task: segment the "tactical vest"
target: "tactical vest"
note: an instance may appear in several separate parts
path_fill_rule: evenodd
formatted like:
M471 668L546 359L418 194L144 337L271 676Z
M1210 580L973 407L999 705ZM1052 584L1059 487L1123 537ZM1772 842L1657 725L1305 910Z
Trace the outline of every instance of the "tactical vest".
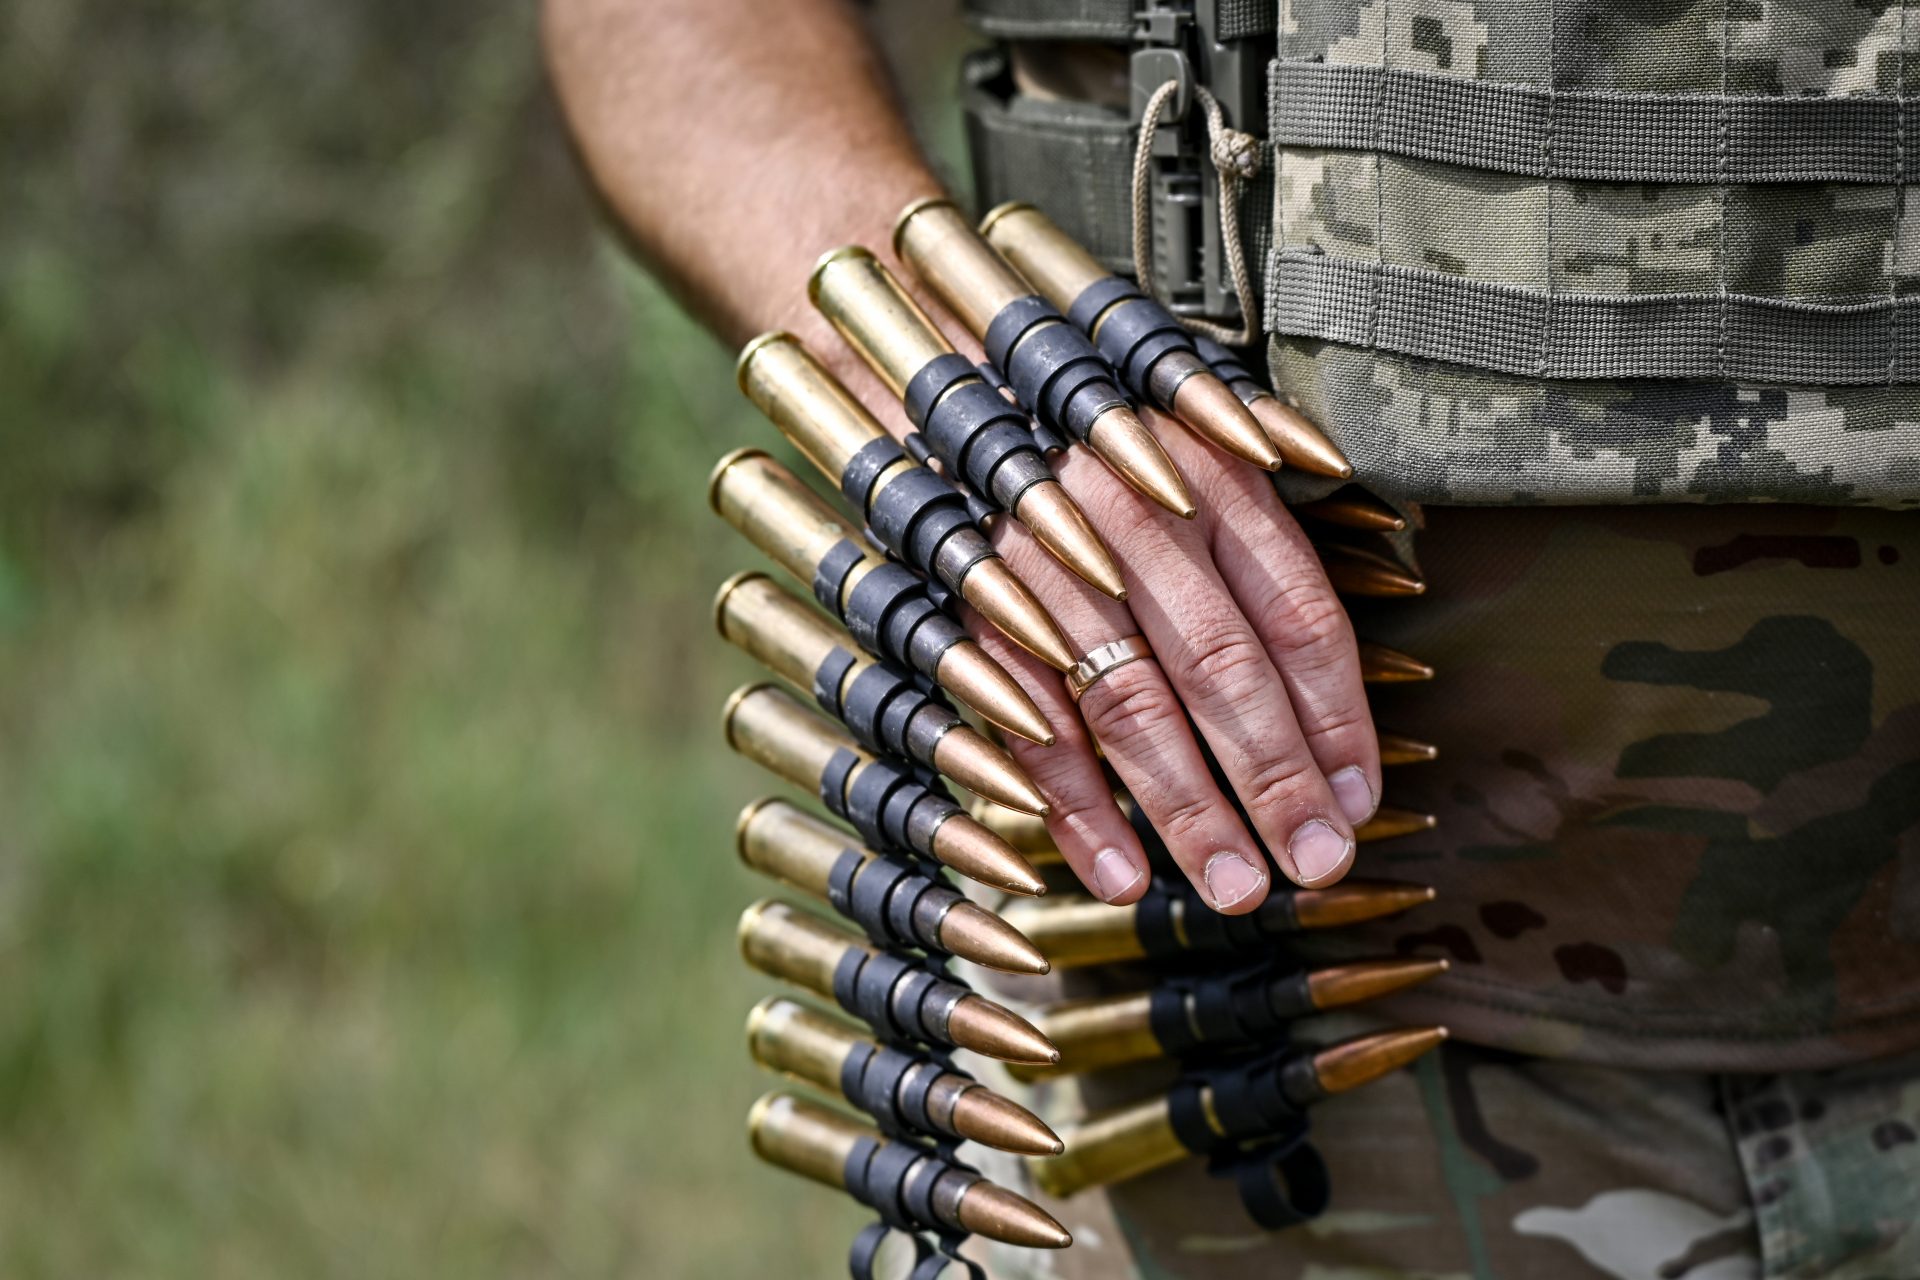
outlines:
M966 106L980 207L1018 198L1039 204L1115 269L1132 272L1134 145L1143 104L1162 83L1178 84L1154 137L1148 197L1157 292L1180 314L1238 319L1218 222L1219 191L1192 86L1209 86L1233 127L1261 137L1264 162L1241 196L1237 228L1258 282L1258 317L1275 387L1324 427L1370 488L1399 501L1466 504L1778 501L1920 506L1920 235L1906 211L1904 185L1920 164L1920 111L1910 124L1905 89L1920 76L1920 25L1903 6L1792 0L1749 6L1691 0L967 0L975 27L1002 42L1099 41L1130 50L1130 107L1036 97L1016 89L1005 45L972 56L966 68ZM1290 497L1315 497L1330 486L1289 475Z

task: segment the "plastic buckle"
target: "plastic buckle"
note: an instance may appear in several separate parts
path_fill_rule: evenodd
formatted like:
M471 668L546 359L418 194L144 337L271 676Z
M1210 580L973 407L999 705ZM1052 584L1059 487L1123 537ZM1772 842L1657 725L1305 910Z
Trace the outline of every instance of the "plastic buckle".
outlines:
M1273 53L1270 39L1220 40L1220 0L1137 0L1134 11L1134 50L1130 61L1131 115L1137 127L1149 97L1169 80L1180 85L1162 114L1151 150L1152 253L1158 293L1175 314L1231 319L1239 314L1239 304L1228 276L1220 225L1220 193L1204 118L1191 110L1194 85L1203 83L1221 104L1229 126L1264 135L1265 68Z

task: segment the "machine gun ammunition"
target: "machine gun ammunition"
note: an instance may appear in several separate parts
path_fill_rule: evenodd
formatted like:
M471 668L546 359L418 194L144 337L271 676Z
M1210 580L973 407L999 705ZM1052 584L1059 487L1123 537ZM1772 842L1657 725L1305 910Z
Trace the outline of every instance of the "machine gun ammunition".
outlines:
M1086 444L1135 489L1177 515L1190 518L1196 510L1182 476L1159 443L1131 408L1111 369L1087 337L1071 326L1053 305L1040 298L975 230L950 200L930 199L909 204L894 224L894 250L984 346L989 361L1002 372L1020 400L1050 431Z
M1053 1155L1064 1150L1058 1136L1031 1112L965 1075L947 1069L925 1055L879 1045L843 1020L785 997L768 997L750 1011L747 1030L750 1054L759 1065L837 1095L882 1122L935 1138L967 1140L1020 1155Z
M1057 559L1107 595L1125 600L1126 589L1110 552L1050 470L1023 411L1006 401L950 343L877 258L860 246L847 246L824 255L809 278L809 299L902 402L925 447L980 497L1012 512Z
M905 862L860 847L851 834L781 799L765 798L745 807L736 824L736 845L743 862L752 869L825 902L858 925L879 945L910 947L943 952L999 971L1044 975L1051 966L1034 945L1000 917Z
M1003 730L1046 746L1055 742L1053 730L1030 697L952 618L938 608L921 580L901 566L887 561L843 518L778 462L758 449L729 452L716 466L709 481L710 504L725 520L796 579L811 586L817 602L843 622L863 649L927 676L958 701Z
M985 216L978 231L1036 290L1090 338L1135 395L1153 401L1220 448L1268 471L1280 468L1283 458L1251 411L1199 356L1188 329L1169 311L1130 282L1111 273L1035 206L1017 202L1000 205Z
M823 474L836 483L876 536L897 558L944 583L1016 642L1057 669L1067 670L1077 658L1055 622L975 525L965 497L943 478L908 458L903 449L817 359L791 334L775 331L752 340L740 354L736 372L742 391Z
M1016 1246L1065 1249L1072 1237L1054 1218L1028 1200L914 1145L891 1142L870 1126L787 1093L774 1092L758 1099L749 1116L749 1136L756 1154L769 1163L849 1194L882 1214L884 1220L911 1229L967 1232Z
M1018 765L980 732L965 724L949 706L928 696L914 678L893 665L863 656L850 634L778 586L765 574L750 571L727 580L715 597L714 616L721 635L799 689L812 693L822 709L846 726L866 749L913 760L1002 805L1042 815L1049 805Z
M735 692L726 704L721 721L726 740L733 749L795 785L819 796L830 811L854 825L870 846L930 857L979 882L1014 894L1042 895L1047 887L1024 858L946 798L900 768L867 755L849 735L774 685L750 685Z
M1025 1019L952 979L938 977L912 960L881 950L811 914L772 898L752 904L741 917L738 936L742 953L752 968L834 1001L890 1041L906 1040L962 1048L1004 1061L1049 1064L1058 1060L1058 1050Z

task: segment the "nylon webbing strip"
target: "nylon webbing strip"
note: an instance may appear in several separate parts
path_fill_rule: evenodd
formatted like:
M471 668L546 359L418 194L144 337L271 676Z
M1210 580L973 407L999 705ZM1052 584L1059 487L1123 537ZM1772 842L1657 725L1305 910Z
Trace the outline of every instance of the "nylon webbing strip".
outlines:
M1079 39L1124 42L1131 38L1135 20L1136 0L966 0L965 9L968 22L984 34L1005 39ZM1274 32L1278 5L1273 0L1216 0L1219 39L1240 39Z
M1692 293L1617 295L1554 293L1470 280L1433 272L1290 250L1273 255L1269 268L1267 316L1269 330L1516 374L1559 379L1634 378L1712 378L1759 382L1859 384L1920 382L1920 297L1839 306L1743 295Z
M1830 182L1892 184L1920 176L1920 147L1901 147L1903 103L1892 97L1858 96L1808 98L1562 91L1373 66L1275 60L1269 68L1269 131L1273 145L1377 151L1490 170L1576 179L1700 184Z

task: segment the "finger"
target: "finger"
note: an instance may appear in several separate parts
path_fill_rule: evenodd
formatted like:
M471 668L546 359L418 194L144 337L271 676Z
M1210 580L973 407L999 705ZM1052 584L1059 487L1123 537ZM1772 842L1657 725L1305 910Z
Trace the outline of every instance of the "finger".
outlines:
M1243 615L1249 620L1282 679L1306 744L1349 823L1362 824L1378 809L1382 783L1378 744L1361 674L1353 628L1306 535L1283 506L1269 479L1245 467L1215 471L1205 488L1201 511L1214 562Z
M1131 610L1156 651L1167 678L1207 742L1262 839L1289 878L1303 885L1322 885L1339 878L1352 862L1352 828L1308 747L1284 683L1253 626L1241 612L1215 566L1204 528L1123 505L1105 493L1082 498L1083 507L1128 570ZM1149 421L1190 481L1210 488L1223 468L1248 467L1182 431L1164 417L1149 415Z
M1179 698L1155 659L1141 659L1115 668L1084 691L1078 708L1090 732L1188 879L1215 909L1233 915L1252 910L1265 898L1272 878L1260 846L1211 775ZM1127 518L1154 519L1159 511L1083 451L1076 450L1061 471L1062 478L1111 512L1127 511ZM1139 624L1130 617L1121 627L1096 635L1075 634L1076 645L1086 650L1135 633Z
M1059 675L988 625L975 629L981 644L1017 678L1055 729L1056 741L1050 748L1022 741L1009 741L1009 751L1049 802L1048 829L1069 866L1091 894L1118 906L1138 900L1150 883L1149 863L1137 835L1117 804L1090 739ZM1079 653L1101 641L1086 638L1130 633L1133 623L1125 607L1091 590L1061 567L1030 534L1010 520L999 519L992 533L998 550L1054 615Z

